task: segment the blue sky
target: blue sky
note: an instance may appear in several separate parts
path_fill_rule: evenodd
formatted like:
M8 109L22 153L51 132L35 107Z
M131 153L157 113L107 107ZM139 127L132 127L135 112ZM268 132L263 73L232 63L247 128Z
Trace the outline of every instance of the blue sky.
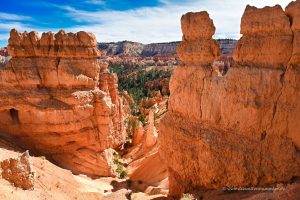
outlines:
M280 4L284 8L291 0L189 0L75 0L2 0L0 10L0 46L6 46L10 29L15 28L20 31L29 31L34 30L40 33L51 31L56 32L61 29L72 32L81 31L81 30L91 32L95 34L99 42L128 40L146 43L159 42L164 42L181 40L180 19L181 15L189 11L198 11L207 10L214 21L217 30L214 38L239 38L239 31L240 19L247 4L262 7L268 5L272 6L276 4Z

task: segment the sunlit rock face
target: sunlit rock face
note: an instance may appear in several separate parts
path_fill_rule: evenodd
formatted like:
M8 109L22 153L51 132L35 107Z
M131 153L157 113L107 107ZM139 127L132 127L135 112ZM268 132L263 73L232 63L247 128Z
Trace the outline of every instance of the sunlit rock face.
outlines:
M187 64L192 65L205 65L213 62L216 57L220 55L220 50L219 45L217 41L212 39L212 35L213 35L215 31L215 27L214 27L213 22L209 17L207 12L194 13L190 12L182 16L181 20L181 24L183 33L183 41L178 45L177 51L179 58ZM203 29L204 25L207 29ZM199 26L200 23L203 27Z
M290 24L289 18L280 6L278 5L274 7L265 7L264 9L260 9L251 6L247 6L241 21L241 34L243 34L237 45L233 55L234 59L241 65L258 65L262 67L279 68L283 68L286 66L290 59L293 46L293 35Z
M292 56L290 60L290 64L294 64L299 65L300 61L300 1L298 0L290 3L285 9L285 11L288 17L290 18L291 22L291 29L293 32L293 51Z
M169 195L178 197L183 193L191 193L202 188L209 189L227 187L240 187L267 186L280 182L288 182L295 176L300 176L300 158L299 154L300 146L300 75L297 46L297 24L299 20L299 1L289 4L285 13L280 6L260 8L247 6L241 22L241 32L243 36L238 42L233 54L234 62L228 70L220 76L213 71L213 62L219 60L219 48L215 41L211 39L215 29L212 21L206 12L188 13L182 17L183 40L177 50L180 58L185 63L177 68L171 78L170 87L169 111L160 123L159 128L160 155L167 165L169 172Z
M109 164L110 156L109 148L116 148L122 145L125 140L125 130L123 122L122 100L118 95L116 76L108 72L106 64L102 64L98 62L99 52L97 48L95 36L87 32L67 33L60 31L55 34L50 32L42 34L41 39L36 32L22 33L12 30L10 36L8 50L12 58L5 66L0 68L0 132L3 137L14 140L31 151L41 155L45 155L54 162L76 173L81 173L93 176L105 176L112 175Z

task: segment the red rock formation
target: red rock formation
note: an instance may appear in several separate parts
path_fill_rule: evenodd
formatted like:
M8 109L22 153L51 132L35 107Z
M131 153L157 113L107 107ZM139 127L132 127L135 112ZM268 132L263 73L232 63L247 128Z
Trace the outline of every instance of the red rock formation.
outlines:
M148 91L148 94L152 93L151 92L159 89L159 90L163 96L168 95L170 94L169 87L169 83L170 77L167 78L166 78L156 81L149 81L145 83L145 85Z
M154 117L154 113L155 109L151 109L147 115L147 124L145 127L139 126L133 136L133 146L125 157L128 163L128 171L129 177L133 184L133 187L148 194L166 194L168 179L168 175L166 165L162 162L161 158L158 153L159 145L157 142L157 136L158 134L155 125L157 122Z
M262 66L275 68L287 66L286 65L289 61L291 55L293 44L292 46L293 36L292 31L290 27L290 22L288 17L279 5L273 7L266 7L263 9L258 9L255 7L247 6L241 22L241 34L243 34L242 38L239 41L233 54L234 59L241 65L249 65L253 64Z
M169 79L165 78L167 79L160 80L161 90L162 95L169 95L170 94L169 85Z
M299 64L300 62L300 11L300 1L298 0L294 2L292 2L286 7L285 11L288 16L291 20L292 24L291 28L293 32L293 50L292 57L290 61L290 64Z
M126 154L124 156L128 164L128 175L132 183L132 187L140 191L142 191L148 194L167 194L168 188L168 175L166 165L162 161L158 153L159 145L157 141L158 132L156 127L160 120L160 118L166 111L167 98L162 99L162 98L159 92L151 98L142 101L140 105L141 112L145 117L145 121L143 126L136 116L129 119L131 126L131 130L129 131L132 136L132 146L126 150Z
M33 31L29 33L25 32L22 34L13 29L10 34L8 50L10 56L15 57L50 57L57 58L55 57L66 58L96 58L100 56L98 50L95 46L97 42L95 36L89 33L81 31L77 33L66 33L62 30L55 34L49 32L41 34L43 35L39 39L38 33Z
M195 65L199 64L200 65L204 65L213 62L216 57L220 55L219 45L216 41L211 39L211 38L215 31L215 27L214 27L213 22L209 17L208 12L203 12L195 14L195 13L190 12L182 16L181 23L183 34L183 40L178 47L177 50L178 55L181 60L185 61L186 64ZM204 29L198 25L207 27L207 29Z
M12 158L1 161L0 165L2 170L1 175L2 177L12 183L15 187L19 187L26 190L29 189L33 189L34 187L34 174L32 171L29 158L29 153L27 152L29 151L25 152L17 158L16 159Z
M209 189L227 187L267 186L275 183L290 181L293 176L300 176L299 137L300 128L299 124L300 118L300 83L299 62L294 63L289 60L298 54L293 45L293 39L295 31L291 29L289 19L279 6L257 9L248 5L242 18L241 29L242 36L234 52L234 59L237 64L233 65L225 75L219 77L213 71L212 65L213 61L218 59L219 51L218 47L211 38L214 28L211 20L206 12L190 13L182 17L183 42L178 48L178 54L185 64L177 67L171 79L170 88L171 94L169 102L169 110L159 126L159 141L161 145L160 154L168 167L169 173L169 187L171 196L179 196L183 193L188 193L203 187ZM286 8L294 24L298 21L299 0ZM193 42L186 41L192 38Z
M107 160L111 157L106 149L121 146L125 140L125 131L123 123L122 99L118 97L117 82L117 77L106 70L107 65L98 62L99 52L96 47L96 39L91 33L79 32L74 34L61 31L56 34L48 33L43 33L40 39L36 32L25 33L21 34L12 29L8 47L9 53L13 58L0 71L0 87L4 89L0 90L0 132L5 133L5 137L12 137L23 146L40 154L45 155L60 165L77 173L99 176L107 176L112 174Z
M141 100L140 105L139 104L141 114L145 115L146 116L147 116L152 108L156 105L157 106L161 101L162 103L163 98L160 93L159 91L154 91L153 93L152 91L151 97L148 97Z

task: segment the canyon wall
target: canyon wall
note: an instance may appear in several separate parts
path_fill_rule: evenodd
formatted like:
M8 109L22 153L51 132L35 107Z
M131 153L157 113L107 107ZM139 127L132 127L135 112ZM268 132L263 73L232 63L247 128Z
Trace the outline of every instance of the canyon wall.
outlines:
M36 32L20 33L13 29L10 34L8 49L11 60L4 66L0 68L0 129L1 137L11 140L39 155L44 155L55 163L76 173L81 173L93 176L107 176L112 175L110 164L112 154L108 148L118 148L124 143L126 135L123 120L122 99L118 96L117 81L116 75L109 73L106 64L99 62L98 58L100 54L96 46L97 44L95 36L86 32L68 33L61 31L55 34L50 32L42 34L41 39Z
M176 49L179 43L180 42L167 42L165 43L153 43L144 45L143 51L142 51L141 55L145 57L154 56L174 55L176 54Z
M122 42L100 43L98 45L99 50L103 50L107 51L107 55L112 55L127 54L131 56L138 57L164 56L172 55L176 55L176 49L180 43L181 42L172 42L158 43L144 44L135 42L127 41L122 41ZM237 42L237 40L231 39L219 39L216 41L220 44L221 52L222 54L227 55L231 55L233 50L234 49Z
M127 41L123 41L119 42L115 42L103 43L98 43L98 47L100 50L104 50L108 52L107 53L108 55L112 55L127 54L133 56L139 56L143 50L144 45L142 43Z
M300 2L299 0L288 5L285 12L278 6L259 9L247 6L241 22L241 32L243 36L238 42L233 54L234 62L220 77L212 67L213 63L219 59L220 48L217 42L211 38L215 31L215 27L207 12L189 13L182 16L181 23L183 35L183 39L176 51L184 64L177 67L171 79L170 88L169 111L160 123L159 128L160 155L167 165L169 173L169 195L174 196L179 196L183 193L192 193L201 189L213 189L227 187L244 187L267 186L281 182L289 182L293 177L300 176L300 102L299 22Z

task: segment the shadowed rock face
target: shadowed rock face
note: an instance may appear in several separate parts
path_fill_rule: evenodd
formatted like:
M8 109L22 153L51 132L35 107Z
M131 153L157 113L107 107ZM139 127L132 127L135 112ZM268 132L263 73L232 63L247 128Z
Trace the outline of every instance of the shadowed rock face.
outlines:
M235 64L231 66L225 76L217 76L211 67L213 62L218 59L219 47L211 37L214 32L213 23L206 12L194 13L188 13L182 17L183 40L177 50L180 57L185 64L176 68L171 78L170 87L169 111L159 125L160 154L168 167L169 173L169 187L171 196L179 196L183 193L192 193L202 188L267 186L280 182L289 182L293 176L300 176L300 159L299 155L300 145L300 102L300 76L297 46L297 25L300 11L299 6L300 0L289 5L284 12L280 6L259 8L247 6L241 24L241 32L243 36L238 42L234 55Z
M0 132L3 136L17 141L21 146L46 156L58 164L77 173L99 176L110 176L111 172L108 162L110 155L108 148L115 148L123 144L125 140L125 130L123 126L122 101L118 95L117 84L117 77L107 71L107 65L98 62L99 52L96 46L96 39L92 34L81 32L74 34L61 31L56 34L48 33L43 33L40 39L36 32L20 33L12 29L8 47L9 53L13 58L0 70L0 125Z

